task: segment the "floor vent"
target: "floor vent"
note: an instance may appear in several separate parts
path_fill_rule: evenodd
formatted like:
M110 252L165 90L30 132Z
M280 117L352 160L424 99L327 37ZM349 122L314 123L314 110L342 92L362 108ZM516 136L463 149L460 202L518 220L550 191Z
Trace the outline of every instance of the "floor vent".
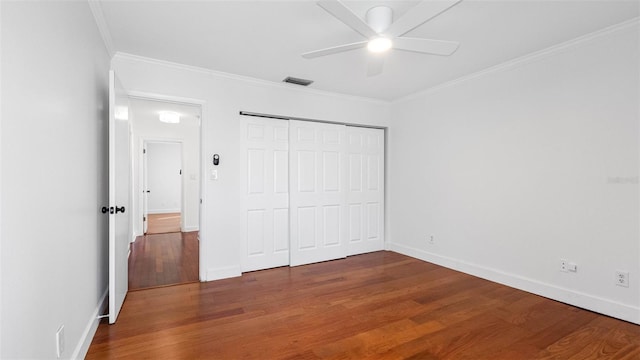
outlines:
M284 82L294 84L296 85L307 86L314 82L311 80L304 79L292 77L287 77L282 81Z

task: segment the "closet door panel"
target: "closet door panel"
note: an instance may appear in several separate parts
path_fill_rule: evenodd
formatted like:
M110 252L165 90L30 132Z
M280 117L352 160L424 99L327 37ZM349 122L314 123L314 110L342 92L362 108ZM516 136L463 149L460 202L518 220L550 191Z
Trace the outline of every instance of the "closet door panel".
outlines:
M347 127L348 149L348 205L350 210L348 214L349 230L349 238L347 248L347 255L355 255L384 249L384 130L354 127Z
M288 130L288 121L247 117L241 116L241 160L243 164L241 204L243 220L241 230L241 271L250 271L289 265L289 204L288 191L289 185Z
M347 195L346 138L346 127L341 125L296 121L290 120L290 130L293 135L290 141L290 184L297 184L290 191L291 241L290 264L294 266L346 257L346 246L348 235L348 209L346 205Z

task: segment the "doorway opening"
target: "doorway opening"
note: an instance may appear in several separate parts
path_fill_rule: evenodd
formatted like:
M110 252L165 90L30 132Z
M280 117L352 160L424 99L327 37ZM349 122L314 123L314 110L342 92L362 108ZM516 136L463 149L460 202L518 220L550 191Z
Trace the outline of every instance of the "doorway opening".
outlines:
M133 184L132 188L134 237L129 258L129 290L137 290L199 281L200 223L200 131L201 107L197 105L142 98L130 98L130 113L132 128L132 160ZM179 115L179 123L162 123L160 114L168 112Z
M144 140L143 145L143 225L145 235L182 232L184 214L182 196L183 189L182 168L183 147L182 142L164 141L150 141Z

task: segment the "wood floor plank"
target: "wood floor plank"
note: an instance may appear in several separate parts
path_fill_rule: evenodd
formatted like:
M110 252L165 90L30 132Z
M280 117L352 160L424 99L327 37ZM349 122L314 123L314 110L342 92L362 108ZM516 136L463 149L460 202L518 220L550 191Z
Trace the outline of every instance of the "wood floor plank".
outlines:
M147 230L146 234L153 234L172 233L181 232L181 213L164 213L160 214L147 214Z
M147 358L178 359L547 359L580 359L584 358L637 359L640 352L640 326L597 314L391 252L382 251L333 261L291 268L285 267L248 273L240 277L205 283L195 283L136 291L128 294L116 325L101 323L87 355L88 359L130 359Z

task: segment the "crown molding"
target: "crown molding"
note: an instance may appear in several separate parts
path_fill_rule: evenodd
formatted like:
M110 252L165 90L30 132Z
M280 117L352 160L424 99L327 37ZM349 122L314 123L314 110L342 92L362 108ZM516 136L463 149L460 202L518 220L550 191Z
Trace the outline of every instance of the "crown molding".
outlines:
M132 98L144 100L152 100L172 103L188 105L197 106L201 106L206 105L206 101L198 99L161 94L148 92L131 90L126 92L129 97Z
M274 88L323 96L336 98L353 101L357 101L371 103L381 105L389 105L390 101L326 91L322 90L299 87L295 85L288 84L259 79L251 77L224 72L210 69L162 60L121 52L116 52L113 58L126 61L138 62L170 68L184 71L197 73L218 78L229 79L263 87Z
M106 49L108 53L111 59L115 54L113 43L113 41L104 16L103 10L98 0L87 0L95 21L101 36Z
M544 49L518 57L465 76L449 81L434 86L391 101L390 104L396 104L417 99L423 96L437 92L483 76L507 70L527 64L556 54L564 50L576 47L587 42L607 35L613 33L627 29L640 24L640 17L636 17L631 19L578 37L559 44L554 45Z

